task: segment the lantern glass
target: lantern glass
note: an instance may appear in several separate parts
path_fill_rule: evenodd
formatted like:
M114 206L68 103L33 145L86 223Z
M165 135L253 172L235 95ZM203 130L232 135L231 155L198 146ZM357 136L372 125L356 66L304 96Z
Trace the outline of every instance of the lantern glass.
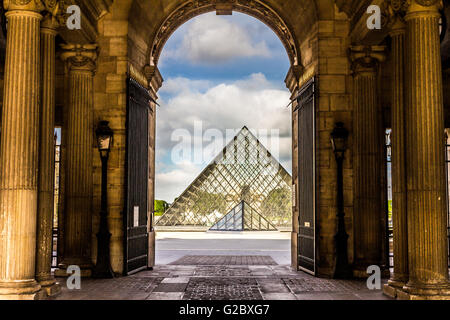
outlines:
M339 122L340 123L337 123L335 128L331 134L331 142L333 150L336 153L343 153L346 151L347 147L348 132L345 128L343 123Z
M101 121L98 126L96 131L97 139L97 144L100 154L102 158L107 157L111 148L113 139L113 132L109 126L107 121Z
M110 150L111 140L111 136L105 135L98 137L98 147L100 151L108 151Z

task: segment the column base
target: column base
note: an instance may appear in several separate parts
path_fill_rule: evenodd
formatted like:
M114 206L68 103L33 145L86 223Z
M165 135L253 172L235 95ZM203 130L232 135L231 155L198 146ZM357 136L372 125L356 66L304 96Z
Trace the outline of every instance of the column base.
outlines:
M31 280L16 282L0 282L0 300L41 300L46 298L46 294L41 290L41 286L34 280L35 279Z
M450 283L438 284L437 285L431 284L433 285L419 284L409 283L404 286L402 291L398 293L398 299L405 300L450 300Z
M403 288L405 284L405 282L398 281L394 280L389 280L388 283L383 286L383 294L387 296L395 299L398 297L398 293L399 291L403 292Z
M450 293L445 294L429 295L424 295L414 294L404 291L400 291L400 289L397 293L397 299L400 300L450 300Z
M59 295L61 292L61 285L58 283L57 283L55 279L51 279L51 280L44 281L40 281L41 289L42 290L45 292L48 297L53 297Z

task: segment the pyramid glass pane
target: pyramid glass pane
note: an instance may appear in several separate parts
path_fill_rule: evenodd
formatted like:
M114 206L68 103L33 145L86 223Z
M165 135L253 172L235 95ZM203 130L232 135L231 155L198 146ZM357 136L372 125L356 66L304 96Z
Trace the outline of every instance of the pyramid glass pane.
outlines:
M251 209L256 211L254 222L248 222L251 227L255 223L254 229L259 229L261 224L257 216L261 216L267 220L267 226L273 225L277 228L291 226L292 204L292 198L291 187L292 179L290 175L248 129L244 127L236 136L175 201L163 215L156 220L156 226L190 226L210 228L229 213L234 208L244 201ZM236 221L225 221L224 225L234 225Z
M227 214L209 229L212 231L277 231L276 227L263 217L257 211L244 201L234 208Z

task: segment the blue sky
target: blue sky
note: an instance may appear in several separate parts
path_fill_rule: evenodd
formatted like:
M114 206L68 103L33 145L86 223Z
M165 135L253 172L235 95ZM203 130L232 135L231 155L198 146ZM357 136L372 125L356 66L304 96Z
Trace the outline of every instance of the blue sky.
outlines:
M275 154L285 168L291 173L291 121L290 108L286 107L289 102L289 91L285 88L284 80L290 65L286 51L276 34L268 27L258 20L243 14L235 13L231 16L220 16L210 13L194 18L180 27L171 37L164 47L158 66L165 81L159 92L159 106L157 114L156 171L156 198L172 202L195 178L232 137L232 130L238 130L245 125L261 138L264 145ZM183 153L183 157L176 157L176 150L180 149L180 145L191 150L189 154ZM219 133L222 133L222 138L218 139Z

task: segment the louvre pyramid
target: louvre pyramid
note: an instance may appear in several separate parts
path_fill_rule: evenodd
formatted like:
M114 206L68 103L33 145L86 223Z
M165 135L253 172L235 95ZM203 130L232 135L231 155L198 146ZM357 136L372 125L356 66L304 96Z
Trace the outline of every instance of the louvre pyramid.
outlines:
M275 231L277 230L275 226L262 216L254 209L244 201L242 201L226 215L210 228L210 230L215 231Z
M155 221L155 226L180 226L211 227L240 203L244 201L276 227L289 227L291 223L292 208L291 177L288 173L248 129L244 127L181 195L174 202L164 214Z

